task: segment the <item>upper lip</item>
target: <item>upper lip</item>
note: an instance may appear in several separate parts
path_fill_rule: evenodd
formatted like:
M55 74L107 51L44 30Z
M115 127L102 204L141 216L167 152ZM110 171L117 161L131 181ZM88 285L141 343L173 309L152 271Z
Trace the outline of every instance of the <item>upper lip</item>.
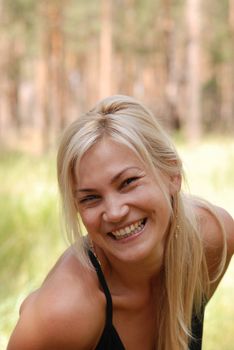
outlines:
M134 224L140 221L142 221L146 218L143 217L138 219L137 219L130 222L117 227L118 226L114 227L113 228L112 230L108 230L107 234L117 231L118 231Z

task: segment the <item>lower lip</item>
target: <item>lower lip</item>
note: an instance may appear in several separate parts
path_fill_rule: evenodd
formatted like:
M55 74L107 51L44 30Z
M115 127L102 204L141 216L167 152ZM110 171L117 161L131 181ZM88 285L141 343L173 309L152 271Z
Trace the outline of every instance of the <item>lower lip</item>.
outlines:
M133 240L139 236L143 233L147 224L147 221L141 231L138 232L134 234L124 238L117 240L118 239L113 239L115 242L120 243L126 243Z

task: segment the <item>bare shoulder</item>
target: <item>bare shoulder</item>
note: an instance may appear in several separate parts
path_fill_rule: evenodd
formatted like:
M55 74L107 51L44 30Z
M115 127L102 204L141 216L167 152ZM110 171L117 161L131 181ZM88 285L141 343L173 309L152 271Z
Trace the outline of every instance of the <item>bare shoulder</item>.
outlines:
M93 349L98 341L105 323L105 299L99 287L95 272L81 265L73 254L70 252L64 255L49 274L42 286L25 300L21 307L19 320L9 342L7 350L54 350L65 349L69 350L78 349Z
M227 245L227 252L230 257L234 254L234 222L233 218L227 211L222 208L218 207L216 207L220 219L223 224L225 230Z
M210 297L212 295L219 284L224 274L227 269L231 259L234 253L234 223L233 219L229 213L225 210L223 208L212 205L210 203L205 206L197 206L195 210L197 215L200 226L200 229L204 245L208 270L212 282L211 285L211 292ZM222 255L225 253L225 244L227 248L226 255ZM220 272L221 261L223 267ZM216 276L219 271L218 277Z
M196 211L199 221L201 230L205 245L206 245L207 249L216 249L223 248L223 229L224 231L224 237L226 241L227 245L227 252L228 256L232 256L234 252L234 221L231 215L224 209L220 207L212 205L209 202L208 207L204 207L200 206L196 207Z

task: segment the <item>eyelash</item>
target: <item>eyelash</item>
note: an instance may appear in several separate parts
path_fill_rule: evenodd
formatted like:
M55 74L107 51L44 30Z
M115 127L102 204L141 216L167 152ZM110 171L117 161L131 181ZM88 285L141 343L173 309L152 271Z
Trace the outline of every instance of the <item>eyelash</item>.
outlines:
M90 201L96 200L98 197L95 195L89 195L79 200L79 202L80 204Z
M124 181L123 182L121 187L125 187L131 185L132 182L134 182L140 178L138 177L131 177L129 178L128 178Z

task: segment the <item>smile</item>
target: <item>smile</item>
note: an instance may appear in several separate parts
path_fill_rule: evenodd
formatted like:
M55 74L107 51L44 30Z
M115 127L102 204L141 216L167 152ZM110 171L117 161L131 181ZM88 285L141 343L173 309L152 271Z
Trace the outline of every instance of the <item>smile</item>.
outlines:
M121 240L121 239L129 237L141 231L144 227L146 223L147 218L144 218L130 225L118 230L110 232L109 234L114 238L117 240Z

